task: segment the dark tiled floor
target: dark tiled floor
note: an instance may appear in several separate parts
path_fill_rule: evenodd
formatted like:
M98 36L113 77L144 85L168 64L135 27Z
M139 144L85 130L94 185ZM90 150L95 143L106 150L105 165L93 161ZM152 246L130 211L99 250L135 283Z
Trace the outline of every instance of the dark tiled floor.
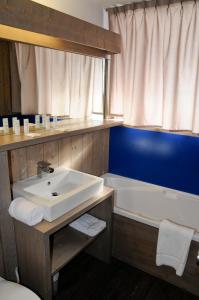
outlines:
M130 299L139 300L199 300L199 298L192 295L182 290L163 281L153 277L145 273L114 259L110 265L105 264L85 254L81 254L63 269L60 274L59 289L56 300L132 300Z

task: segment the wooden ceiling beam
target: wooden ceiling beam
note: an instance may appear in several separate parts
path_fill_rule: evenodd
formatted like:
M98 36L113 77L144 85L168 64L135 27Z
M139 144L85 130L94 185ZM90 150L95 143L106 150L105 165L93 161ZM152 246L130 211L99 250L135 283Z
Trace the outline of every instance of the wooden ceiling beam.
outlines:
M44 6L29 0L0 0L0 24L5 26L0 26L0 38L8 39L20 42L52 48L94 56L102 57L107 54L113 54L120 53L121 45L120 35L95 25L74 17Z

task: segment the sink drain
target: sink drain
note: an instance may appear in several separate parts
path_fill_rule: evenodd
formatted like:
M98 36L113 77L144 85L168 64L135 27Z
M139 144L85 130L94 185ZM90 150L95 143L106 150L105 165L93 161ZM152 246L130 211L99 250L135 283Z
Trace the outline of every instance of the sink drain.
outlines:
M57 196L60 195L56 192L52 192L51 195L53 196Z

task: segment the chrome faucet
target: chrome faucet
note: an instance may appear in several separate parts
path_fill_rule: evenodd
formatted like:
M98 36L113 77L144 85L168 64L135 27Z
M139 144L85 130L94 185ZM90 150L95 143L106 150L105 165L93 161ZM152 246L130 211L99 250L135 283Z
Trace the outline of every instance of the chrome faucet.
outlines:
M54 171L54 169L49 166L52 164L46 161L39 161L37 164L37 176L38 178L42 178L42 173L53 173Z

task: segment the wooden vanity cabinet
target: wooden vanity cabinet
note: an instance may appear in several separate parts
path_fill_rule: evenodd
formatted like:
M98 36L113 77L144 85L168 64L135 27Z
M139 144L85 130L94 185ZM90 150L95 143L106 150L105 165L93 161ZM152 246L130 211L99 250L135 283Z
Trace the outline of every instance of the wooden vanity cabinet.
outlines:
M111 255L111 242L113 199L113 190L105 186L103 192L97 196L90 199L64 215L52 222L44 221L33 227L27 226L27 225L15 220L15 227L17 250L19 271L21 283L29 288L39 295L42 299L47 300L52 299L53 291L52 280L54 275L71 260L83 250L85 250L90 254L106 262L109 262ZM95 237L90 237L75 230L67 225L86 212L106 221L106 228L100 234Z

